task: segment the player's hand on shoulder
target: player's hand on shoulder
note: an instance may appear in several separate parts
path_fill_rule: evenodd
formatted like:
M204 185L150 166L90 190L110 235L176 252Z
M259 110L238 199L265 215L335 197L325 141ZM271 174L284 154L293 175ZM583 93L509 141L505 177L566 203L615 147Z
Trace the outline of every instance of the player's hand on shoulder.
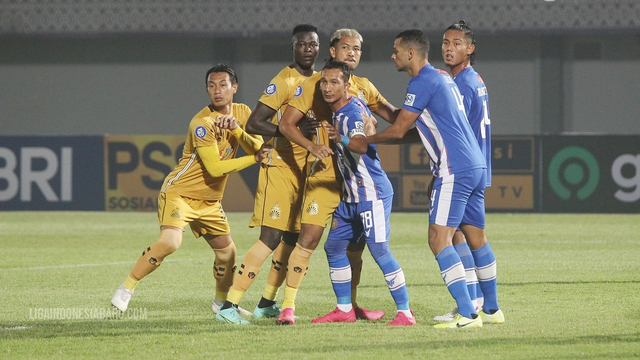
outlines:
M227 114L228 115L219 115L214 121L215 125L222 129L234 130L238 125L235 117L232 116Z
M314 117L312 117L304 116L303 118L298 125L299 130L300 130L305 137L309 137L311 135L315 133L316 128L317 128L321 126L321 122Z

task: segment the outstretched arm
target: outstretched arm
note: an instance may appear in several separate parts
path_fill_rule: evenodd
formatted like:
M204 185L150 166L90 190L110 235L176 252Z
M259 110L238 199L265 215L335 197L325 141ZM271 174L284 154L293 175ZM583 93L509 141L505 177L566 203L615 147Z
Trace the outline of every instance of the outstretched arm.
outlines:
M262 136L258 135L252 135L248 133L238 126L233 130L231 131L232 135L236 138L243 149L249 154L253 154L257 152L263 144Z
M384 120L389 123L392 124L394 123L400 111L401 110L397 108L387 101L386 103L378 107L378 108L374 113L379 116Z
M402 139L418 118L419 114L403 109L401 109L394 123L382 131L367 137L368 143L383 143Z
M201 147L197 147L196 150L204 165L208 173L213 177L220 177L230 173L237 172L259 162L267 156L268 152L268 148L263 148L251 155L247 155L242 157L225 160L220 160L219 150L217 144L214 145Z

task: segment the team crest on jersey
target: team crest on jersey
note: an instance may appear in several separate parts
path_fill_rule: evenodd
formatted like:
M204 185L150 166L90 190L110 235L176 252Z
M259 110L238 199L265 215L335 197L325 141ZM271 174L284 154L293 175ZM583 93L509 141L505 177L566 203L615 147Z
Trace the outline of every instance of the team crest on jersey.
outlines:
M205 127L203 126L199 126L197 127L196 127L194 132L196 137L201 138L201 139L205 137L207 133L207 131Z
M358 98L364 102L366 102L366 97L363 91L362 90L358 90Z
M278 203L277 203L270 209L269 216L274 220L280 218L281 214L281 208L280 208Z
M272 95L277 92L277 87L273 82L266 87L265 92L268 95Z
M413 94L407 93L405 98L404 105L411 106L413 106L415 99L415 94Z
M171 213L171 217L178 220L182 218L180 209L176 207L176 208L173 209Z
M303 91L303 90L302 86L299 85L296 89L295 94L294 92L294 97L300 97L302 95Z
M317 215L319 211L319 207L318 204L315 199L314 199L308 207L307 206L306 212L310 215Z

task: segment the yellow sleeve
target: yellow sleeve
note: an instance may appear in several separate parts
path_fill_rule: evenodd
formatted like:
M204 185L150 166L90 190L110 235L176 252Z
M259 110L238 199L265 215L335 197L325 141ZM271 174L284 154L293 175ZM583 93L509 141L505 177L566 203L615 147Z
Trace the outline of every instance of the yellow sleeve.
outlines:
M380 93L373 83L366 78L360 78L363 79L363 85L365 88L366 104L372 112L377 111L380 107L388 102Z
M238 141L238 142L247 153L252 155L259 150L263 143L263 138L259 135L251 135L246 132L238 125L231 133Z
M258 101L262 103L270 108L274 110L278 110L285 104L287 104L292 96L289 86L286 80L283 76L284 69L273 78L267 87Z
M213 177L220 177L233 172L237 172L250 166L256 163L254 155L247 155L239 158L235 158L222 161L219 157L219 151L217 145L213 145L211 146L197 147L196 151L197 151L208 173Z
M316 90L316 85L320 78L320 73L316 73L310 77L306 79L299 85L299 89L294 97L289 102L288 106L293 107L305 114L313 107L314 94Z

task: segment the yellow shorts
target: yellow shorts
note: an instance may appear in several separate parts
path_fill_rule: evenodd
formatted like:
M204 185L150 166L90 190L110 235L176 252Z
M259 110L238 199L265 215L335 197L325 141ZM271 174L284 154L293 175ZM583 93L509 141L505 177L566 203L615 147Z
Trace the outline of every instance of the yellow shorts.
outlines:
M158 199L158 219L161 226L173 226L183 229L188 223L194 235L197 238L206 234L217 235L225 235L230 233L230 227L225 213L219 200L200 200L192 199L173 194L160 193Z
M261 165L259 172L258 185L257 185L253 215L249 225L250 227L259 226L267 226L276 229L296 233L300 233L300 209L302 205L302 201L305 178L303 172L284 167Z
M304 195L304 199L301 223L306 224L311 224L324 227L328 223L340 201L342 194L342 184L341 180L334 177L312 177L307 178Z

